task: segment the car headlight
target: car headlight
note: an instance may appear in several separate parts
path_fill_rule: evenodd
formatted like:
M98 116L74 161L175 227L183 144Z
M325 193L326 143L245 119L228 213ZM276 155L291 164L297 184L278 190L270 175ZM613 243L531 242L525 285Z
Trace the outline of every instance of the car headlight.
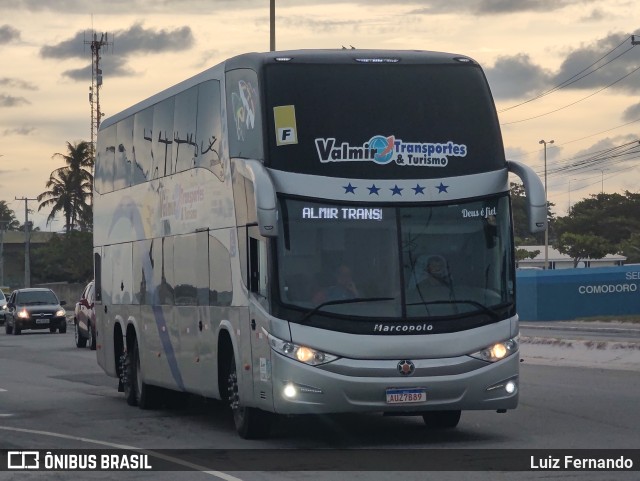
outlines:
M469 356L489 362L497 362L510 356L518 350L518 337L493 344Z
M55 313L55 317L60 317L65 316L66 312L64 309L60 309Z
M22 310L18 312L18 317L22 319L26 319L29 318L29 314L27 310L25 309Z
M278 353L290 358L309 365L315 366L328 363L338 359L337 356L308 347L291 342L282 340L269 334L268 337L271 348Z

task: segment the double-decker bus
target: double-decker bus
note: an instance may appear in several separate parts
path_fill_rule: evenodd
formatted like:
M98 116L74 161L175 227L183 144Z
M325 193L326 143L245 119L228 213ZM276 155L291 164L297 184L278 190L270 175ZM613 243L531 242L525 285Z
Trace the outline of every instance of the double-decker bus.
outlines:
M546 229L546 200L541 181L527 165L506 161L494 102L481 67L471 58L456 54L415 51L303 50L238 55L103 121L98 134L94 194L94 245L98 362L108 374L117 378L128 403L149 409L166 398L167 389L228 401L240 436L247 438L266 436L276 415L363 412L421 416L429 427L455 428L463 410L506 411L517 407L519 390L518 318L516 311L514 253L508 177L511 171L524 180L532 232Z

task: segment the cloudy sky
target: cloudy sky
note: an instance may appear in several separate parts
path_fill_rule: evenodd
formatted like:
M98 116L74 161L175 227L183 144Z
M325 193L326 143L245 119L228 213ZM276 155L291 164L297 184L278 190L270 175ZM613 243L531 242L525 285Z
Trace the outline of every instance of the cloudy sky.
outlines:
M565 215L569 205L595 192L640 191L640 47L632 47L632 34L640 43L640 20L637 0L413 0L309 1L277 0L277 49L358 47L363 48L437 50L469 55L481 63L487 75L499 110L507 158L523 161L544 175L543 140L555 142L547 148L548 195L558 215ZM162 89L238 53L269 50L269 0L0 0L0 200L6 200L24 222L24 203L14 197L34 198L43 191L50 172L62 164L53 154L66 151L66 143L90 139L90 114L91 50L86 44L92 37L92 31L107 32L111 45L102 55L104 82L101 92L101 107L107 117ZM28 205L37 212L31 217L43 229L47 211L38 212L35 200ZM62 229L62 220L53 223L53 230Z

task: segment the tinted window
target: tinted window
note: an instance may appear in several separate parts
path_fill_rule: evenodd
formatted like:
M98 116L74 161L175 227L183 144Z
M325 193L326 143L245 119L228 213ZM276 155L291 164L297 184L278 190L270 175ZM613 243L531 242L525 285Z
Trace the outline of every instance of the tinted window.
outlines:
M150 173L152 166L152 143L153 121L153 107L148 108L135 114L134 119L134 130L133 143L134 155L133 178L132 180L133 184L139 184L151 178Z
M194 166L197 153L196 130L198 91L197 86L190 89L177 95L175 99L175 108L173 134L173 161L174 165L172 171L175 172L186 170Z
M505 167L504 152L493 101L484 75L479 67L472 65L400 65L311 65L279 64L266 66L266 94L269 157L267 163L276 169L330 176L365 178L438 178L501 169Z
M198 154L197 165L210 169L221 181L224 177L223 166L221 159L221 151L220 140L222 135L220 85L218 81L211 80L202 84L198 87L197 130L197 136Z
M24 305L27 304L58 304L58 299L52 291L48 290L44 290L42 291L26 291L18 292L16 298L16 303Z
M117 135L116 140L117 146L115 154L114 177L114 190L131 186L132 175L133 143L134 117L132 116L120 121L117 125Z
M116 124L101 130L99 134L96 149L96 161L94 174L96 191L100 193L107 193L113 191L114 185L114 176L116 144Z
M162 177L172 172L172 150L173 136L174 98L170 98L155 105L153 111L152 154L153 159L152 178Z
M258 80L255 72L247 69L240 69L227 72L226 83L229 147L231 157L238 157L263 160L262 119L260 105Z

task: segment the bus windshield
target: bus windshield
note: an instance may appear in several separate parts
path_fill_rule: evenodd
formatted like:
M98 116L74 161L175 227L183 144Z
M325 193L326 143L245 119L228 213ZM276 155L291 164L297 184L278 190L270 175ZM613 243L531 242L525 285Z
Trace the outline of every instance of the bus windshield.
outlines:
M513 262L509 203L507 195L468 202L434 206L371 206L336 204L296 199L281 198L281 234L278 238L278 286L280 303L331 316L355 318L419 319L466 315L473 313L489 314L497 321L494 308L512 305L514 298Z
M271 168L291 172L346 178L435 178L472 174L506 168L504 153L496 112L486 79L478 66L471 64L399 64L390 65L312 64L269 65L265 68L268 148L270 152L264 163Z

